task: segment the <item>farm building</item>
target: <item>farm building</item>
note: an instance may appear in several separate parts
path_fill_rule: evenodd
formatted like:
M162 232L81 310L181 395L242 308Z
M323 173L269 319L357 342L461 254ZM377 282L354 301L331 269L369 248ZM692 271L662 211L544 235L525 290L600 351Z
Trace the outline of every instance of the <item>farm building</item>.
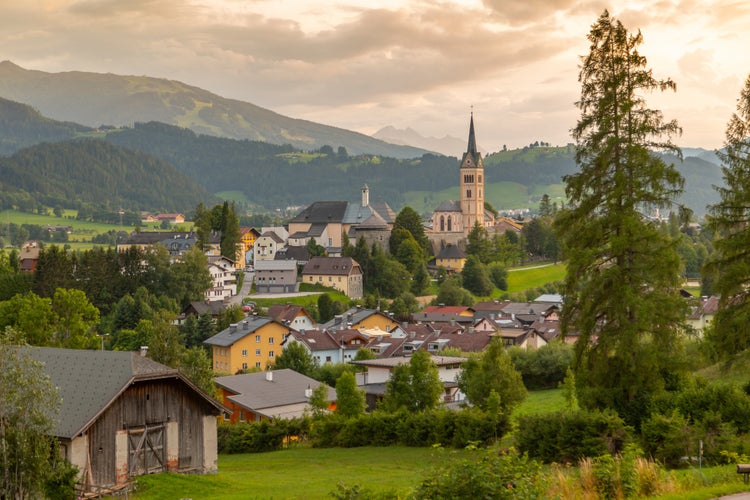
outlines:
M84 491L116 488L126 484L134 476L165 471L200 473L214 473L217 469L217 417L226 411L225 407L202 391L176 370L156 362L136 352L95 351L48 348L29 348L30 356L44 364L45 371L59 391L62 401L54 433L60 443L61 454L80 470L79 482Z

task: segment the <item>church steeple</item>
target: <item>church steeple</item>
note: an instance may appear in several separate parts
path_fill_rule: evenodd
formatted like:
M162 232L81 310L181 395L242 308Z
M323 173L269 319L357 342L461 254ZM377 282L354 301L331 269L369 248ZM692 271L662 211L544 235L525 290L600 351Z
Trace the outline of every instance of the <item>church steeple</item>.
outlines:
M477 150L475 135L474 129L473 116L473 110L471 114L470 125L469 136L468 141L467 152L476 158Z

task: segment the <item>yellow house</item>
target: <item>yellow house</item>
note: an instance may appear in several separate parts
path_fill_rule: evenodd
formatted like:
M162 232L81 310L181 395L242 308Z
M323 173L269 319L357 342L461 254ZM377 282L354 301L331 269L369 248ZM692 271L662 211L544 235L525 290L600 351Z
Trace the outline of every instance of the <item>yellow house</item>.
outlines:
M466 257L465 253L458 247L452 244L448 244L440 251L436 258L435 264L439 267L443 267L447 272L449 274L461 272L465 263Z
M383 332L390 333L400 324L389 316L378 310L355 307L336 317L322 326L325 329L331 330L352 329L371 332L369 331L379 330Z
M268 365L273 365L276 357L282 352L282 343L291 330L279 322L270 318L251 316L233 325L204 341L204 344L211 346L212 352L212 365L214 372L234 374L243 370L254 369L266 369Z
M258 230L252 227L240 227L240 242L238 245L238 249L237 256L235 260L239 269L245 266L247 262L252 262L252 258L248 261L246 258L247 253L253 249L256 240L261 234Z

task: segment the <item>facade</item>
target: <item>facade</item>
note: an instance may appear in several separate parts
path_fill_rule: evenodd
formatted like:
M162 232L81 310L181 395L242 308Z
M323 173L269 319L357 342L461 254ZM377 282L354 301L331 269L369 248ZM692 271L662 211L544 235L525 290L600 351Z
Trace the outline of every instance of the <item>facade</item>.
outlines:
M212 349L212 365L214 372L234 374L252 368L265 369L274 363L276 355L281 353L283 341L290 332L290 328L271 318L250 316L244 320L225 329L203 342Z
M254 262L253 255L253 250L255 242L262 234L256 229L251 227L242 227L239 229L240 235L240 243L238 246L237 256L235 260L238 266L246 266Z
M42 348L28 348L31 357L43 364L45 372L59 391L62 402L53 434L59 439L62 455L79 469L79 481L82 490L114 488L125 485L134 476L159 472L215 473L217 469L217 417L226 411L225 407L195 386L177 370L158 363L135 352L101 351Z
M370 340L368 336L355 329L343 329L339 330L304 330L292 331L285 341L284 347L295 342L305 347L318 365L326 363L338 363L349 362L355 358L358 350L366 346Z
M237 294L237 290L236 269L233 261L223 256L209 256L208 270L212 280L212 286L205 293L206 300L213 301L223 301Z
M355 299L364 297L363 288L363 276L362 271L358 263L349 257L313 257L304 267L302 271L302 282L310 284L319 284L339 290L350 298Z
M292 293L298 291L297 276L297 268L296 261L292 260L261 260L256 261L255 272L255 284L257 293Z
M312 392L320 386L325 384L290 369L270 370L263 372L250 373L216 378L215 382L220 391L223 403L232 411L224 417L232 423L278 419L288 419L301 417L312 408L309 403ZM335 390L327 386L330 411L335 410L336 395Z
M270 261L274 260L277 251L285 246L284 240L274 231L267 231L257 238L254 244L253 250L254 264L257 269L258 262L263 261Z

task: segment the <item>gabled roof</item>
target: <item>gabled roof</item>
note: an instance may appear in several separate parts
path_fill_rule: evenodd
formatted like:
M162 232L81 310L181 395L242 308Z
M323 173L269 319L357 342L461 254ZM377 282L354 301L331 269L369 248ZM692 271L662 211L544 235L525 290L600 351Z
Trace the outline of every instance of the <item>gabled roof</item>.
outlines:
M182 312L186 314L193 310L197 315L208 314L212 316L217 316L223 312L227 308L223 301L192 301Z
M215 384L236 395L226 398L234 403L252 411L264 414L264 410L269 413L270 408L309 403L309 398L305 397L305 392L308 387L314 391L318 386L325 384L290 369L271 370L270 374L271 380L266 379L270 375L266 372L249 373L215 378ZM328 387L328 401L336 401L336 394L334 389Z
M447 200L442 202L435 208L434 212L461 212L460 201L454 200Z
M345 327L349 323L353 325L357 324L371 316L377 314L389 319L391 319L379 310L375 309L369 309L354 307L328 321L328 322L322 325L326 329L333 329L341 326Z
M449 244L441 249L437 257L439 259L465 259L466 255L457 245Z
M317 201L304 209L299 214L289 221L290 224L297 223L340 223L343 219L347 208L348 202L344 201Z
M270 230L265 232L260 236L269 238L275 242L278 243L282 243L285 241L275 232Z
M293 260L299 262L307 262L311 257L310 253L306 246L287 246L277 251L274 257L274 260Z
M110 404L134 382L168 378L178 379L193 390L215 409L215 415L225 410L224 406L204 393L175 369L165 366L135 352L61 349L53 348L31 347L27 349L32 358L43 363L45 372L59 391L62 402L53 435L65 438L72 438L86 430Z
M300 315L308 317L312 321L314 320L303 306L292 304L274 304L268 308L268 316L282 323L287 322L291 322Z
M394 368L396 366L409 363L411 358L409 357L392 357L388 358L379 358L367 360L358 360L350 361L351 364L370 367ZM467 358L461 357L453 357L447 356L431 355L431 359L438 367L445 366L450 366L463 363L467 360Z
M327 330L306 330L304 331L292 331L290 334L295 340L307 346L308 350L312 352L317 351L324 351L338 349L341 347L340 346Z
M360 267L359 264L350 257L325 257L317 256L310 259L303 269L302 274L329 275L338 275L347 276L351 274L353 269Z
M232 325L204 341L204 344L222 347L227 347L232 345L248 335L252 334L261 328L269 324L274 323L281 324L271 318L250 316L238 323Z

